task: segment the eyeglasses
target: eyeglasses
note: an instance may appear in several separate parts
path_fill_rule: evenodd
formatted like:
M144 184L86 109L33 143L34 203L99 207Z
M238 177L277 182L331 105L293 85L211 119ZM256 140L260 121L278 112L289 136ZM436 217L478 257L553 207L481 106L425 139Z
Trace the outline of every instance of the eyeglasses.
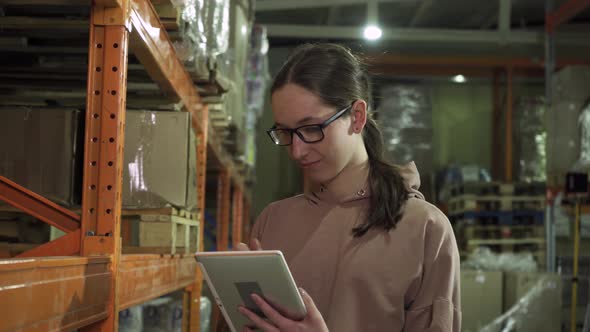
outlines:
M283 146L287 146L292 144L294 132L303 141L306 143L316 143L322 141L324 138L324 134L323 129L333 122L338 119L349 110L351 109L353 105L351 105L339 111L321 124L306 125L292 129L271 127L267 132L267 133L275 145Z

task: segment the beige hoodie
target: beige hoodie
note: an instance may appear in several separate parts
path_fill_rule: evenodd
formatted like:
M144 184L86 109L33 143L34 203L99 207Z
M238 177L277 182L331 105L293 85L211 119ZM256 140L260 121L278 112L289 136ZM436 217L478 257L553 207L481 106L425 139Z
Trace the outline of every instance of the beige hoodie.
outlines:
M363 211L369 204L369 192L365 181L350 184L350 196L336 200L326 189L307 195L300 195L270 204L260 215L253 229L251 236L260 240L264 249L282 251L297 283L311 295L323 316L330 330L338 332L355 331L460 331L461 323L459 276L459 255L452 228L446 216L434 206L425 201L423 196L418 190L420 184L419 173L412 162L401 169L411 198L406 203L403 217L394 229L388 232L374 228L361 238L353 238L351 230L363 221Z

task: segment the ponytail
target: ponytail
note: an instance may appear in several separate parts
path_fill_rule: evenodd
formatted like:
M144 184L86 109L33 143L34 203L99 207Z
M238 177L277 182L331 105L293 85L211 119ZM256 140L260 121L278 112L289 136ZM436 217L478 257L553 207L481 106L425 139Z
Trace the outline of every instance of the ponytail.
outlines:
M367 233L368 230L374 227L384 229L388 231L394 228L403 215L403 206L407 200L409 194L405 187L403 178L398 167L387 162L383 156L383 142L381 132L374 119L368 117L366 125L363 134L363 141L368 154L369 170L369 187L371 191L370 202L366 217L366 222L359 226L355 227L352 231L355 237L360 237Z

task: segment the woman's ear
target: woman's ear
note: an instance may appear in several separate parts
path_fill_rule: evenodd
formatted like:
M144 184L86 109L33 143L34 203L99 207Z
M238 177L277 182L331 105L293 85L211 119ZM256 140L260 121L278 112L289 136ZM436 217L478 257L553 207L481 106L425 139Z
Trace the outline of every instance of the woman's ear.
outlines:
M365 125L366 125L368 108L367 102L363 100L357 100L353 105L351 110L352 126L351 130L355 133L361 133Z

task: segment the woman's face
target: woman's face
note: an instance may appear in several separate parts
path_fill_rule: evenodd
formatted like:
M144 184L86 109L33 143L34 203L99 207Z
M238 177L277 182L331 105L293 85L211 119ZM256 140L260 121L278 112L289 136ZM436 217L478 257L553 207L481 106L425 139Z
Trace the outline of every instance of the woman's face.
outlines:
M310 180L319 183L328 182L338 175L351 161L360 144L363 144L360 135L356 135L353 126L353 118L347 113L323 129L325 139L316 143L306 143L297 135L293 133L292 144L288 147L290 156L304 171ZM293 129L304 125L321 124L340 110L332 107L325 105L320 98L307 90L295 84L289 83L272 94L272 110L277 128Z

